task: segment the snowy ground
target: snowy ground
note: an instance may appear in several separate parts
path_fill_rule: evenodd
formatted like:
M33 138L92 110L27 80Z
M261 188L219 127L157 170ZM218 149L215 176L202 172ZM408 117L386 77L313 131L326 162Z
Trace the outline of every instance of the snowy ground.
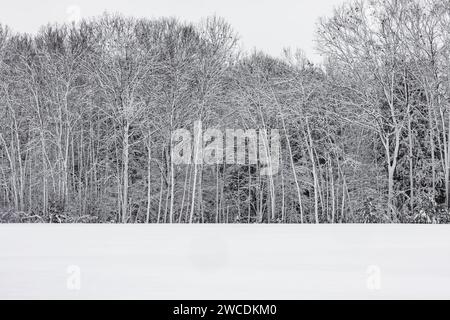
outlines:
M58 298L67 299L90 298L203 299L290 299L313 298L445 298L450 299L450 226L372 225L249 225L39 225L0 225L0 298Z

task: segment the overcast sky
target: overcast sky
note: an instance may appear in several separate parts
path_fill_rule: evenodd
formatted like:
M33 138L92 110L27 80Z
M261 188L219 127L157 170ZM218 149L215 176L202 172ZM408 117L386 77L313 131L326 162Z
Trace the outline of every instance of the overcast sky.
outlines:
M276 56L280 55L284 47L301 48L313 61L321 61L320 57L315 53L313 37L317 20L320 16L329 16L335 6L340 4L345 0L187 0L58 0L0 0L0 23L8 25L13 30L23 32L36 32L40 26L52 22L62 22L79 17L88 17L101 14L105 11L112 12L117 12L138 17L148 17L175 16L183 20L197 22L203 17L214 14L224 17L240 35L241 43L246 50L256 48Z

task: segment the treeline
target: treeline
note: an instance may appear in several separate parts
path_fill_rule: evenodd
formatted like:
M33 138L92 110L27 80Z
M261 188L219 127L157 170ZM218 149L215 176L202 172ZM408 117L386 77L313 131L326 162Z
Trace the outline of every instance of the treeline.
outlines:
M198 24L185 23L172 19L135 19L108 15L71 25L46 25L37 35L17 34L2 25L0 34L0 222L242 223L349 223L402 222L449 223L450 188L450 5L447 0L371 0L351 2L336 9L332 17L321 20L318 25L317 46L325 60L321 66L312 65L300 52L284 51L284 58L274 58L260 52L240 53L237 35L223 19L210 17ZM171 160L171 132L182 127L192 130L195 121L201 121L206 128L279 129L281 141L280 169L277 175L260 176L259 164L175 165Z

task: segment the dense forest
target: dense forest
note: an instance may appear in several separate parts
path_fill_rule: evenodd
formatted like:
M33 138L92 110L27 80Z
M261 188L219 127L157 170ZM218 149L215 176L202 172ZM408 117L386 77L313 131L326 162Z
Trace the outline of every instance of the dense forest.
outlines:
M170 18L138 19L106 14L74 24L45 26L35 35L16 33L0 25L0 222L236 223L448 223L450 218L450 3L446 0L368 0L349 2L335 9L333 15L317 22L316 45L324 60L322 65L314 65L298 50L285 50L281 59L257 51L241 52L237 34L227 22L218 17L210 17L194 24ZM274 175L259 175L260 163L237 165L173 164L171 133L178 128L192 129L197 120L207 128L278 129L280 134L280 170Z

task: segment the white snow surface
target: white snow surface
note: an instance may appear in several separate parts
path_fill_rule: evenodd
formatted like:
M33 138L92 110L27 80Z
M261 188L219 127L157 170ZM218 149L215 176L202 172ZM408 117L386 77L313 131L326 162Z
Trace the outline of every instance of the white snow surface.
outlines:
M110 225L2 224L0 228L0 299L248 299L450 299L450 226L442 225ZM76 274L78 286L73 287L74 268L80 272Z

